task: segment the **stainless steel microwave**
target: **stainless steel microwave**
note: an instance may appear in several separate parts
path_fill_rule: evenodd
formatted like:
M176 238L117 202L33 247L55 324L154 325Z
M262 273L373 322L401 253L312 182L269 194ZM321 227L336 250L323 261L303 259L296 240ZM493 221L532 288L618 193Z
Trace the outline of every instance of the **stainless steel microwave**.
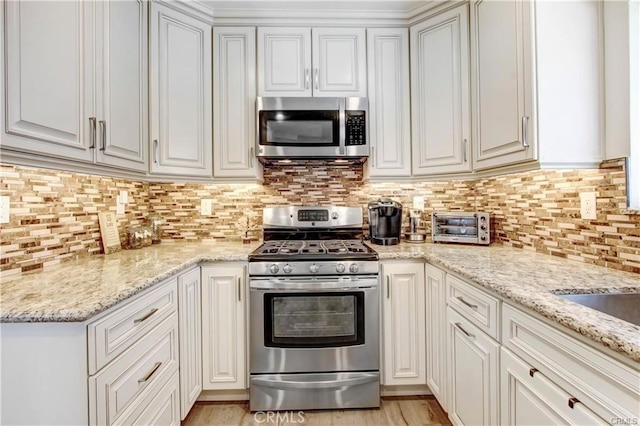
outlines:
M256 150L258 158L269 159L323 159L360 158L367 157L369 152L369 143L367 134L368 122L368 98L304 97L258 97L256 105L257 111L257 131Z
M432 213L432 242L439 242L466 243L472 244L489 245L491 240L490 217L488 213L478 212L449 212L437 213Z

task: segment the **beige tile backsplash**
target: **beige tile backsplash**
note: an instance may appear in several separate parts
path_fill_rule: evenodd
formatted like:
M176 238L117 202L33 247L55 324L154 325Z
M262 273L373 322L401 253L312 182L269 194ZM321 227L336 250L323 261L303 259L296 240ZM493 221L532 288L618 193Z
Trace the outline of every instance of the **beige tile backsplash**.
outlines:
M164 219L164 240L241 239L237 224L243 215L253 215L252 221L259 225L262 207L285 204L350 205L365 207L368 202L379 197L389 197L410 207L414 195L425 196L426 220L432 211L453 210L478 210L491 212L497 243L640 273L640 215L625 214L625 181L622 161L611 161L594 170L542 170L467 181L372 183L364 180L362 165L326 165L321 162L265 167L263 184L152 183L0 164L0 194L11 196L11 222L0 226L0 274L8 275L41 268L73 258L101 252L97 214L101 211L115 211L118 191L127 190L130 197L124 215L117 217L122 239L126 226L141 223L150 212L160 214ZM580 219L579 192L596 191L598 218L590 221ZM200 214L200 199L213 199L212 215L204 216ZM260 239L261 227L249 232L253 239ZM430 223L424 220L428 232Z

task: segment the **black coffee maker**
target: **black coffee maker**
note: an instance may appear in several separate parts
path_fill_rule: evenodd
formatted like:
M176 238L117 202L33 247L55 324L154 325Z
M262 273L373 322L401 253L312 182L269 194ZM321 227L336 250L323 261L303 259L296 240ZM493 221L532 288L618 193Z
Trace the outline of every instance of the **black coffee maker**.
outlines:
M394 245L400 243L402 216L402 205L399 203L387 198L382 198L368 204L369 232L370 238L372 243L382 245Z

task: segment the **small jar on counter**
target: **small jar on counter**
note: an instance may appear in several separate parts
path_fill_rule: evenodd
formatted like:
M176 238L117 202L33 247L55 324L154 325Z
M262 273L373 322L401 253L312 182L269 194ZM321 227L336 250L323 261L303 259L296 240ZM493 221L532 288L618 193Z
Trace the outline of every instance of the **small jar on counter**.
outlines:
M151 244L160 244L162 237L162 229L160 225L163 223L162 217L158 215L148 215L146 221L151 231Z
M128 227L126 231L127 241L127 249L137 249L148 246L152 245L152 233L151 229L147 226L133 225Z

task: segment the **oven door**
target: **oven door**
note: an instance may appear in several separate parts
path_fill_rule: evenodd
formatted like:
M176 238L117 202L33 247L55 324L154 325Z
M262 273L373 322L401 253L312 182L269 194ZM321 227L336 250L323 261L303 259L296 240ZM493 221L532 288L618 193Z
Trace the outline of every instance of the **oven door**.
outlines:
M379 369L379 315L378 276L364 277L257 278L250 279L250 374L279 373L293 373L351 371L374 371Z

